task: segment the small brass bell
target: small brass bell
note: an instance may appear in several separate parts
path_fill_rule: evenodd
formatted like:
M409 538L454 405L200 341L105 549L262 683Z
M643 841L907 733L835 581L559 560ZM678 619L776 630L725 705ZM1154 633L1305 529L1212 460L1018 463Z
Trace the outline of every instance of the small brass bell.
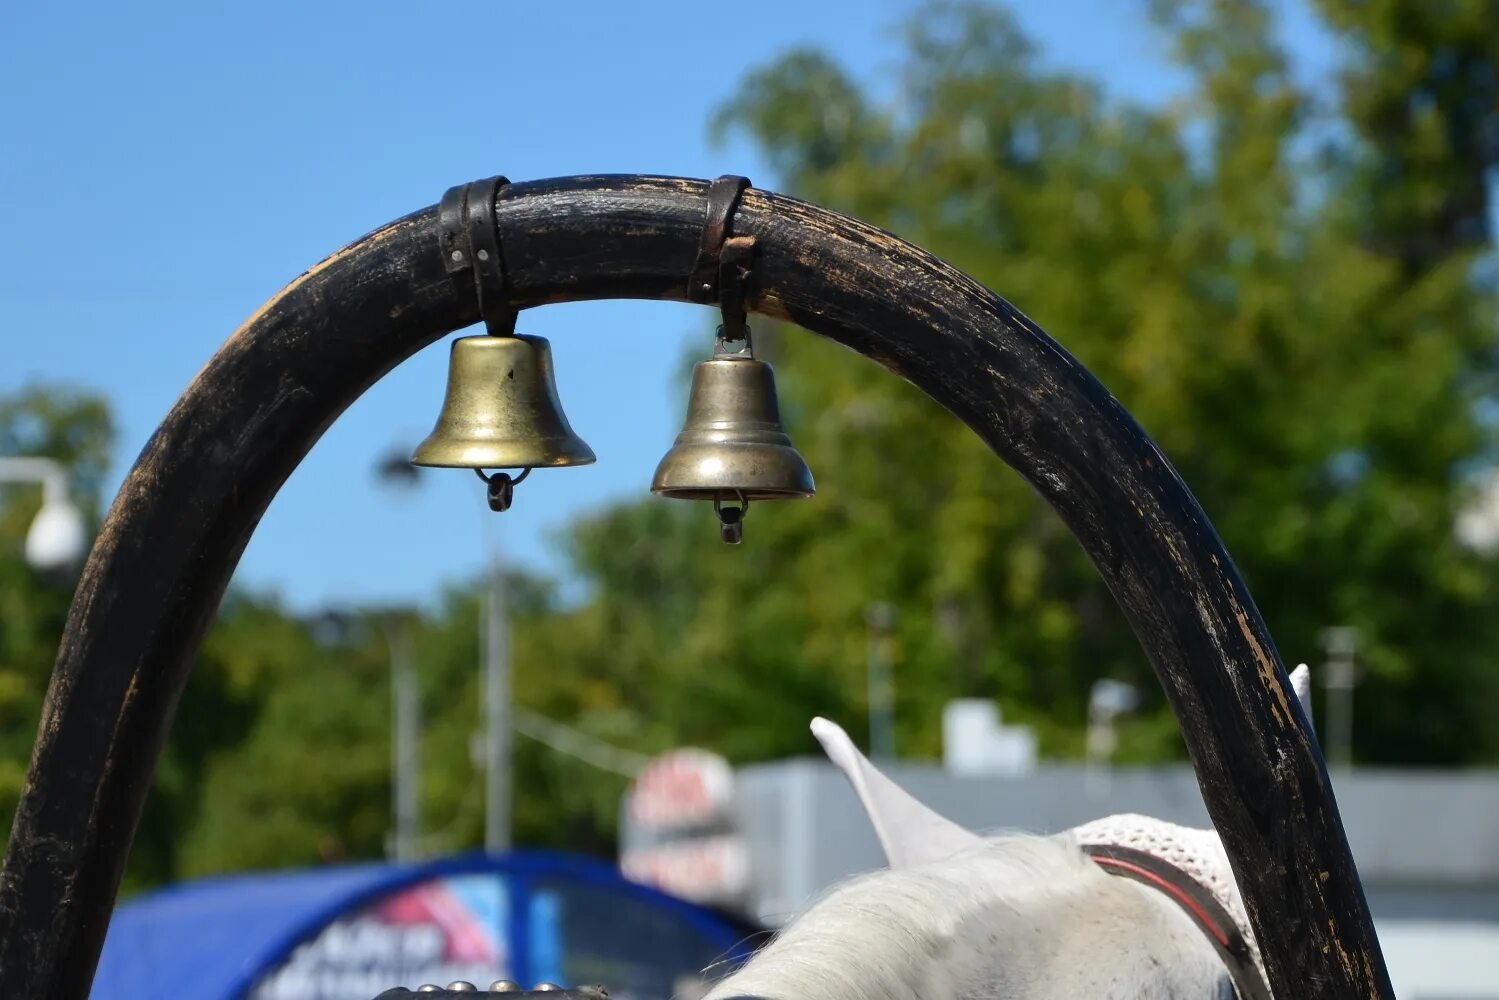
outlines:
M416 449L410 461L419 466L475 469L490 485L490 504L496 511L509 507L510 491L532 468L588 465L596 461L593 451L570 427L557 396L549 342L545 338L521 335L485 335L460 338L452 344L446 396L434 430ZM486 477L483 468L527 470L514 479L502 473Z
M811 471L782 428L771 364L755 359L747 347L742 353L717 352L714 357L698 364L694 371L685 426L655 472L651 491L665 497L714 502L726 543L736 544L742 539L742 521L750 501L807 498L816 492Z

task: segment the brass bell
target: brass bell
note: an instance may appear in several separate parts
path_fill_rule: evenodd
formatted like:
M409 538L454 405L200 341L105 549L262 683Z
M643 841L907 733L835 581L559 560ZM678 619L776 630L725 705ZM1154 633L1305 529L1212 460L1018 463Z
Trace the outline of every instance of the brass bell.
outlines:
M491 506L498 510L508 507L509 487L524 477L484 476L483 469L585 466L597 461L592 449L571 429L558 400L549 342L545 338L521 335L482 335L457 339L452 345L446 396L434 430L416 449L410 461L419 466L476 469L491 485Z
M811 471L782 428L771 364L756 359L748 351L736 354L721 352L697 365L694 371L685 426L655 472L651 491L665 497L715 502L725 541L736 544L742 536L742 520L749 501L809 498L816 491ZM724 505L739 501L738 507Z

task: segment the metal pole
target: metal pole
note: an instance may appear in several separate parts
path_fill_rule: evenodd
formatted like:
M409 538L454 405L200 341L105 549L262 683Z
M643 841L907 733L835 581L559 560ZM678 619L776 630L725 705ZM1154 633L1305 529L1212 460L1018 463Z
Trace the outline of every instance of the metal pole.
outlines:
M391 852L395 860L405 862L417 860L421 855L420 730L419 690L411 656L411 638L406 624L398 624L386 629L390 649L392 696L392 786L393 832Z
M867 642L867 692L869 723L869 736L871 757L893 759L895 755L894 714L894 684L890 653L890 640L894 619L894 610L890 604L883 602L873 602L866 608Z
M1138 708L1139 693L1133 686L1116 680L1102 678L1094 682L1090 690L1085 748L1085 791L1091 798L1107 793L1111 782L1113 757L1118 745L1117 718Z
M496 547L491 554L487 599L487 623L484 662L484 695L486 730L485 749L485 850L492 854L509 850L511 840L511 807L512 785L509 643L501 560Z
M1090 701L1088 723L1085 736L1085 760L1084 783L1085 795L1090 798L1098 798L1106 795L1111 786L1112 772L1112 759L1118 743L1117 731L1114 724L1115 717L1112 713L1102 710L1094 697Z
M1357 629L1350 627L1332 627L1324 630L1322 637L1327 657L1323 675L1326 694L1326 713L1325 717L1329 765L1348 771L1352 769L1352 739L1353 693L1356 682L1355 656L1358 634Z

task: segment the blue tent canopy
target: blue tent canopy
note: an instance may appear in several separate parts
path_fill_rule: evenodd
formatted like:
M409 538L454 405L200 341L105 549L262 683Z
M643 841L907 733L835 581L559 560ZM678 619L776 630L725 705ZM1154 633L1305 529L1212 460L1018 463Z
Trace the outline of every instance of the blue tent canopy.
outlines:
M553 978L605 982L619 992L671 994L673 976L695 971L716 960L740 955L747 926L730 918L625 880L613 867L591 860L536 851L499 856L471 855L416 865L375 863L208 878L167 888L122 904L112 917L92 995L95 1000L144 995L170 984L179 995L208 1000L244 1000L281 995L339 997L415 982L380 981L384 972L365 966L365 981L344 972L337 987L326 963L279 993L266 983L275 970L308 964L321 941L346 965L358 962L359 941L381 961L393 961L401 939L371 938L367 925L354 930L348 922L396 906L396 919L434 920L417 928L419 941L478 962L487 946L506 977L531 982Z

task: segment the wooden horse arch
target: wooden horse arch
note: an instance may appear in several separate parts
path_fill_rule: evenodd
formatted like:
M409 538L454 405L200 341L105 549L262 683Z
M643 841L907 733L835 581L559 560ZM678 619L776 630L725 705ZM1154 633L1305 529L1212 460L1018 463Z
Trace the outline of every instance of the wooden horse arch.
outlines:
M1179 720L1208 808L1232 862L1276 996L1284 998L1389 998L1393 995L1322 759L1261 616L1207 518L1175 470L1116 399L1066 351L1000 297L930 254L869 225L791 198L750 188L730 219L734 236L753 236L758 250L748 309L836 340L915 384L972 428L1053 506L1091 557L1148 654ZM423 346L480 319L472 276L446 270L436 205L394 222L327 258L278 294L228 340L170 410L121 487L84 570L63 636L0 885L0 996L73 1000L86 997L124 866L160 750L202 637L254 527L276 492L328 425L376 380ZM593 175L501 187L492 208L510 307L603 298L689 299L688 284L707 216L709 184L691 179Z

